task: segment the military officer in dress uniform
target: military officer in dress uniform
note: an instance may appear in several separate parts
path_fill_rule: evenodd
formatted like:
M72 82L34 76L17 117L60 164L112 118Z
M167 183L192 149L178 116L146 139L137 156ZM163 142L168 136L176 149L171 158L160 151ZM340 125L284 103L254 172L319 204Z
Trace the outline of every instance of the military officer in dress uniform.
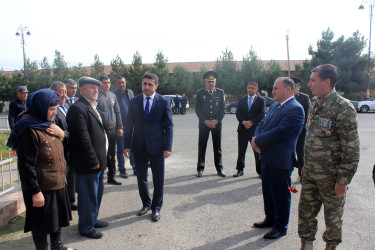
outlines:
M214 151L214 160L216 169L219 176L223 177L227 176L223 173L222 159L221 140L222 120L225 114L225 102L224 91L215 87L216 83L217 75L214 71L209 71L204 74L203 78L206 86L206 88L199 89L197 93L195 110L199 120L199 142L197 170L197 177L201 177L203 173L205 165L205 157L208 138L211 131Z
M304 93L300 92L300 91L302 80L298 78L292 78L295 84L295 88L294 92L296 100L301 104L304 110L305 114L305 119L303 127L298 139L296 146L297 162L298 168L298 172L299 176L301 176L302 166L303 168L304 162L304 151L306 132L306 123L308 115L308 112L310 104L310 100L308 95Z

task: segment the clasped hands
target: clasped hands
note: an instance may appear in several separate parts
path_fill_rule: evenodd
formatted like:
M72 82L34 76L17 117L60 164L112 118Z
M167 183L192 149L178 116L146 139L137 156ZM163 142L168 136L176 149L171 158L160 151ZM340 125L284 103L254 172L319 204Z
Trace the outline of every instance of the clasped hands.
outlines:
M217 127L215 126L220 122L217 120L205 120L204 123L205 125L212 129L213 128Z

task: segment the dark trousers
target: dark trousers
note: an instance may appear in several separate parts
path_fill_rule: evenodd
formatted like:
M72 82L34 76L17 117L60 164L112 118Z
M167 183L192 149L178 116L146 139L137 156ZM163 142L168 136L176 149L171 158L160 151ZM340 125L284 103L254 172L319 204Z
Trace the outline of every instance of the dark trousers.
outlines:
M291 198L291 194L288 188L291 184L291 179L290 177L293 171L293 167L290 169L282 169L274 168L269 166L265 166L262 161L262 187L264 203L264 208L266 217L266 221L274 222L274 229L280 232L285 232L287 231L290 213Z
M67 189L70 203L74 203L75 201L75 193L74 176L74 169L68 166L67 167Z
M296 146L296 150L298 167L298 173L300 177L302 169L302 168L304 165L304 151L306 132L306 128L304 127L301 132L298 138Z
M181 114L185 114L186 112L186 104L181 104L180 112Z
M152 155L148 154L147 150L146 145L144 145L142 151L134 154L135 163L135 167L137 174L137 178L138 186L140 197L142 201L143 206L151 207L151 211L160 211L163 202L164 184L164 175L165 169L163 153L156 155ZM151 200L149 192L149 188L147 176L149 162L150 162L152 174L154 190L152 201Z
M241 171L245 168L245 158L248 145L251 140L253 136L253 134L249 133L246 134L238 133L238 154L236 170ZM261 164L259 158L259 153L258 153L253 150L252 150L254 155L255 161L256 171L260 176L261 174Z
M108 141L109 147L108 145L107 160L107 166L108 170L107 175L108 179L114 179L116 172L116 157L115 159L116 153L116 144L117 134L117 130L114 126L113 128L109 129L106 130Z
M198 157L197 170L197 171L204 170L205 166L205 160L207 144L210 132L211 132L214 154L214 161L217 172L223 170L222 161L221 138L221 125L219 124L213 129L211 129L204 124L199 123L199 128Z

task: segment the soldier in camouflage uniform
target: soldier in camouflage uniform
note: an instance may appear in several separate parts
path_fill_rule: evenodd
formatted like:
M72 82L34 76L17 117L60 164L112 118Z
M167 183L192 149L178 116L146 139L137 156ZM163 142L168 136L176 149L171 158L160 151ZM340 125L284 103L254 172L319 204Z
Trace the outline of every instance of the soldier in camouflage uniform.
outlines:
M203 78L207 87L197 91L195 111L199 119L199 142L197 170L197 177L201 177L205 167L205 158L207 143L209 137L209 133L211 132L214 151L214 160L216 169L219 176L223 177L227 176L223 173L222 159L221 140L222 120L225 114L225 99L223 90L215 87L217 75L214 71L209 71L204 74Z
M350 183L357 169L359 160L359 141L357 125L357 115L355 110L348 100L342 97L336 92L335 87L337 79L337 70L335 66L330 64L321 65L313 69L308 86L314 95L309 112L305 149L305 163L302 176L302 188L299 205L298 233L301 239L301 249L312 249L312 245L317 229L317 216L323 203L324 210L326 229L323 235L323 239L326 243L326 249L335 249L338 244L342 242L342 217L347 187Z

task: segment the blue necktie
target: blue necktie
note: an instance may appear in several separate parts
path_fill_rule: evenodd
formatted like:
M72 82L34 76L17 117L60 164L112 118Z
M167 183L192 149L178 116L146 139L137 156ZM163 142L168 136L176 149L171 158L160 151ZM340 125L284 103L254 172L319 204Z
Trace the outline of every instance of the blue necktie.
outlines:
M150 100L151 98L150 97L146 97L145 113L145 119L147 120L149 115L150 105L149 99Z
M249 112L252 105L253 101L253 98L251 97L249 97L248 108L248 110Z

